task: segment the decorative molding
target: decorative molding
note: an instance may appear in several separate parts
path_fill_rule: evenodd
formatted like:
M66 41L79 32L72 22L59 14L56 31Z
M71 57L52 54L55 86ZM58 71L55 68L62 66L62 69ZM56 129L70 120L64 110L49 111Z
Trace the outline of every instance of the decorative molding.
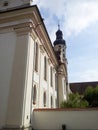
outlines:
M53 67L53 72L56 73L55 67Z
M28 22L29 23L24 23L16 25L14 28L15 32L19 35L24 35L28 33L28 32L32 32L32 24Z
M65 74L63 68L59 67L58 72L57 71L58 75L61 75L65 77Z
M49 57L48 60L49 66L51 63L51 61Z
M36 35L35 30L34 32L34 27L32 26L34 26L32 22L25 22L27 23L23 23L16 25L13 27L15 31L17 34L18 35L27 35L29 33L31 37L35 40L37 36Z
M13 28L5 28L1 29L0 27L0 34L2 34L12 32L14 31Z
M43 45L40 45L40 49L42 53L45 53L45 50Z

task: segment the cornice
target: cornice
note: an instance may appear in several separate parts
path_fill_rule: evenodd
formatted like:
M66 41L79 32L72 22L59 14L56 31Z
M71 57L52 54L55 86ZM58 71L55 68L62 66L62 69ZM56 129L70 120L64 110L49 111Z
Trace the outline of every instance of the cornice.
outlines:
M0 24L2 25L9 22L9 23L13 23L13 22L17 21L16 25L17 24L21 24L19 23L18 23L19 21L23 21L28 20L32 22L32 27L30 24L29 26L25 25L24 24L25 28L26 29L21 28L20 30L19 28L15 26L14 28L19 35L23 33L25 33L29 31L33 33L29 33L32 35L33 38L33 35L39 36L37 37L41 40L39 41L44 41L42 42L41 42L47 54L50 58L52 63L54 66L58 66L58 62L56 58L52 44L48 34L42 18L38 9L37 6L32 6L30 7L29 7L18 9L8 11L0 13ZM28 22L24 23L27 24L28 24ZM23 23L22 26L23 27ZM10 26L11 28L11 25Z
M34 31L32 22L27 22L25 23L19 24L15 26L14 25L14 29L18 36L19 35L25 35L29 33L30 36L35 40L36 39L36 35Z
M14 27L15 32L19 35L23 35L27 34L27 33L32 31L32 28L31 23L21 23L23 24L19 24L15 26Z

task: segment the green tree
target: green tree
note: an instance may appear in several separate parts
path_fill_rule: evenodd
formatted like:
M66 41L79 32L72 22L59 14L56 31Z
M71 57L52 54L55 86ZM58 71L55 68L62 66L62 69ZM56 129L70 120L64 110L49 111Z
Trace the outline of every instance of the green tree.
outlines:
M84 95L84 99L88 101L91 108L92 107L98 107L98 86L95 87L97 88L94 88L90 86L85 90Z
M84 99L88 101L90 106L91 106L93 99L94 88L90 86L88 86L84 93Z
M82 96L77 93L74 94L74 93L70 94L69 95L68 101L63 101L61 104L61 108L84 108L89 106L88 102L85 100L83 100L83 96Z

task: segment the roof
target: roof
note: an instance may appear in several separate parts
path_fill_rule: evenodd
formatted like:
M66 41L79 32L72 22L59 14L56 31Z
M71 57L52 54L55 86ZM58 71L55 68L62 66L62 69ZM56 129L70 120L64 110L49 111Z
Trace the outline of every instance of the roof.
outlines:
M70 83L69 85L72 92L74 93L78 92L79 94L83 94L87 87L90 86L91 86L95 88L97 85L98 87L98 81L93 81L95 82L84 82Z

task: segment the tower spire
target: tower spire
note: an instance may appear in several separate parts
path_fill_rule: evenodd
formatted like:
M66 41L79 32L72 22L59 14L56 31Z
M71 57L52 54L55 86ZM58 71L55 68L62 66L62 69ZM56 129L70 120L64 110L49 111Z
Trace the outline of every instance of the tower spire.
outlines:
M60 24L58 22L58 30L60 30Z
M56 53L60 63L65 63L66 56L65 51L66 53L66 42L63 38L63 34L61 30L60 31L60 26L58 23L58 29L56 33L56 40L54 42L54 49Z
M60 30L60 21L58 19L58 30Z

